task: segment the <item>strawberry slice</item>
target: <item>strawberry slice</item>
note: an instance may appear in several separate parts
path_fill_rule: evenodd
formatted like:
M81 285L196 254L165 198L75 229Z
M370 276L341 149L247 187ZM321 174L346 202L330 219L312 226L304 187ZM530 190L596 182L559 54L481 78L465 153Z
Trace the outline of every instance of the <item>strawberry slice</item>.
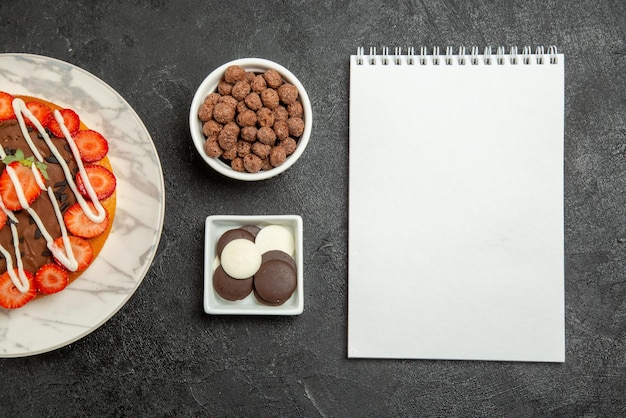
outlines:
M108 141L98 132L91 130L79 130L73 137L78 149L83 162L92 163L100 160L106 156L108 152Z
M74 256L78 262L77 271L85 269L89 265L93 259L93 250L89 242L82 238L75 236L68 236L71 245ZM65 247L63 237L58 237L53 243L53 245L65 252ZM62 266L61 262L55 259L56 263Z
M8 93L0 91L0 122L3 121L15 118L15 115L12 103L14 99L14 97Z
M37 291L34 281L34 276L29 271L24 271L26 277L29 283L29 289L23 294L13 283L8 272L3 273L0 277L0 306L9 309L15 309L23 306L36 297ZM14 269L15 274L19 274L18 269Z
M65 125L71 135L75 134L79 130L80 126L80 119L78 115L72 110L68 108L60 110L60 112L62 117ZM55 136L59 138L64 138L63 133L59 124L53 116L50 121L48 128L52 133Z
M41 193L41 189L37 183L32 170L18 161L13 161L7 166L12 168L16 174L27 201L29 205L37 199ZM9 176L7 168L0 174L0 196L6 208L13 211L24 209L18 198L15 186Z
M6 215L5 211L0 209L0 230L6 225L8 218L7 213Z
M67 270L56 264L50 263L42 266L36 273L34 279L36 288L40 293L47 294L51 294L56 293L64 289L67 285L69 281L69 275Z
M102 200L112 195L116 187L116 180L115 175L104 166L93 164L84 166L88 178L97 196L98 200ZM78 190L83 196L88 197L88 194L82 177L79 172L76 176L76 185Z
M95 223L88 218L83 211L79 203L75 203L64 213L64 222L69 232L74 235L84 238L93 238L103 233L108 226L109 221L108 218L108 213L105 217L104 221L100 223ZM96 212L95 208L92 202L87 202L91 209L92 213Z
M53 116L51 109L43 103L39 101L31 101L26 104L26 107L32 112L36 119L40 122L44 129L48 127L50 122ZM34 128L36 126L27 118L25 118L26 123Z

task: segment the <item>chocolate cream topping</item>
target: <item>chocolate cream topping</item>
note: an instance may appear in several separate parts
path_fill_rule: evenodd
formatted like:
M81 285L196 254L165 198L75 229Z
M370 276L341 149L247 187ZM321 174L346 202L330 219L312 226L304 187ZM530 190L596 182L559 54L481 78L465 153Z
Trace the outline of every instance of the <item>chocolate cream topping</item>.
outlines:
M40 266L53 261L45 240L36 224L25 209L14 212L18 220L17 227L20 242L19 246L25 270L29 271L34 274ZM62 168L39 134L37 130L29 128L29 133L34 144L39 150L47 165L47 173L49 177L45 182L53 190L60 208L63 213L76 202L76 198L67 183ZM25 156L30 158L33 154L22 134L17 120L0 121L0 143L7 154L14 154L17 149L21 149ZM61 236L60 228L51 202L46 191L42 190L41 196L29 206L38 214L49 234L55 239ZM77 166L66 140L54 137L49 133L53 142L67 163L72 173L77 173ZM10 219L0 231L0 244L12 255L14 268L16 266L16 260L14 252L13 237L9 225ZM0 253L0 273L6 272L6 260ZM4 171L6 165L0 161L0 172Z

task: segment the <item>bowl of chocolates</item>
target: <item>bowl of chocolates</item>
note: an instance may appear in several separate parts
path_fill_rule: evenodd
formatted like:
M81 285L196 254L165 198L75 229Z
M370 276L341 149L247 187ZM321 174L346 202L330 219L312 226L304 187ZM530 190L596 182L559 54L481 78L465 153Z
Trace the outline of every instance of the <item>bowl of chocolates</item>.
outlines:
M309 98L301 82L286 68L269 60L257 58L243 58L226 63L216 69L206 77L197 90L192 101L189 116L190 131L195 148L203 160L212 168L223 175L237 180L256 181L270 178L284 172L295 163L305 150L310 138L312 127L312 112Z
M271 215L253 216L231 215L212 215L207 217L205 222L204 311L209 314L220 315L298 315L302 313L304 304L303 281L303 237L302 218L297 215Z

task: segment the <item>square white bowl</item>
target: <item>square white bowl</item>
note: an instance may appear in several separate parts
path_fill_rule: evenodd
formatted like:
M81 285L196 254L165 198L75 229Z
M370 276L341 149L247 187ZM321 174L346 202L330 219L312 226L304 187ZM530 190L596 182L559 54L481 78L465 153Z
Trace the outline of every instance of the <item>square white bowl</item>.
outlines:
M303 233L302 218L297 215L263 215L257 216L227 215L213 215L206 218L205 226L204 281L204 311L209 314L220 315L298 315L303 312L304 304L303 281ZM229 301L222 298L215 292L212 279L216 257L216 244L221 235L228 230L241 227L246 225L255 225L262 227L269 225L279 225L291 229L295 242L294 258L297 268L297 286L291 298L281 305L277 306L264 305L257 301L253 293L238 301Z

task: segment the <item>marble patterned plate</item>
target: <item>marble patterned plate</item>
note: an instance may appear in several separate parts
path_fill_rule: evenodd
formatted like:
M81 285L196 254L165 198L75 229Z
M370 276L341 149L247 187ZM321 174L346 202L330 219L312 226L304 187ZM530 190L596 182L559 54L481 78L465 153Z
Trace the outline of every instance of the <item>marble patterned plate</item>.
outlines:
M16 95L35 96L75 110L87 126L102 133L109 141L109 157L117 179L117 208L111 233L99 256L80 278L58 294L36 299L25 306L15 310L0 309L0 357L22 357L50 351L67 345L89 334L107 321L126 303L140 285L152 262L159 242L163 226L165 201L163 174L157 152L146 128L131 106L113 89L95 76L71 64L47 57L27 54L0 54L0 90Z

